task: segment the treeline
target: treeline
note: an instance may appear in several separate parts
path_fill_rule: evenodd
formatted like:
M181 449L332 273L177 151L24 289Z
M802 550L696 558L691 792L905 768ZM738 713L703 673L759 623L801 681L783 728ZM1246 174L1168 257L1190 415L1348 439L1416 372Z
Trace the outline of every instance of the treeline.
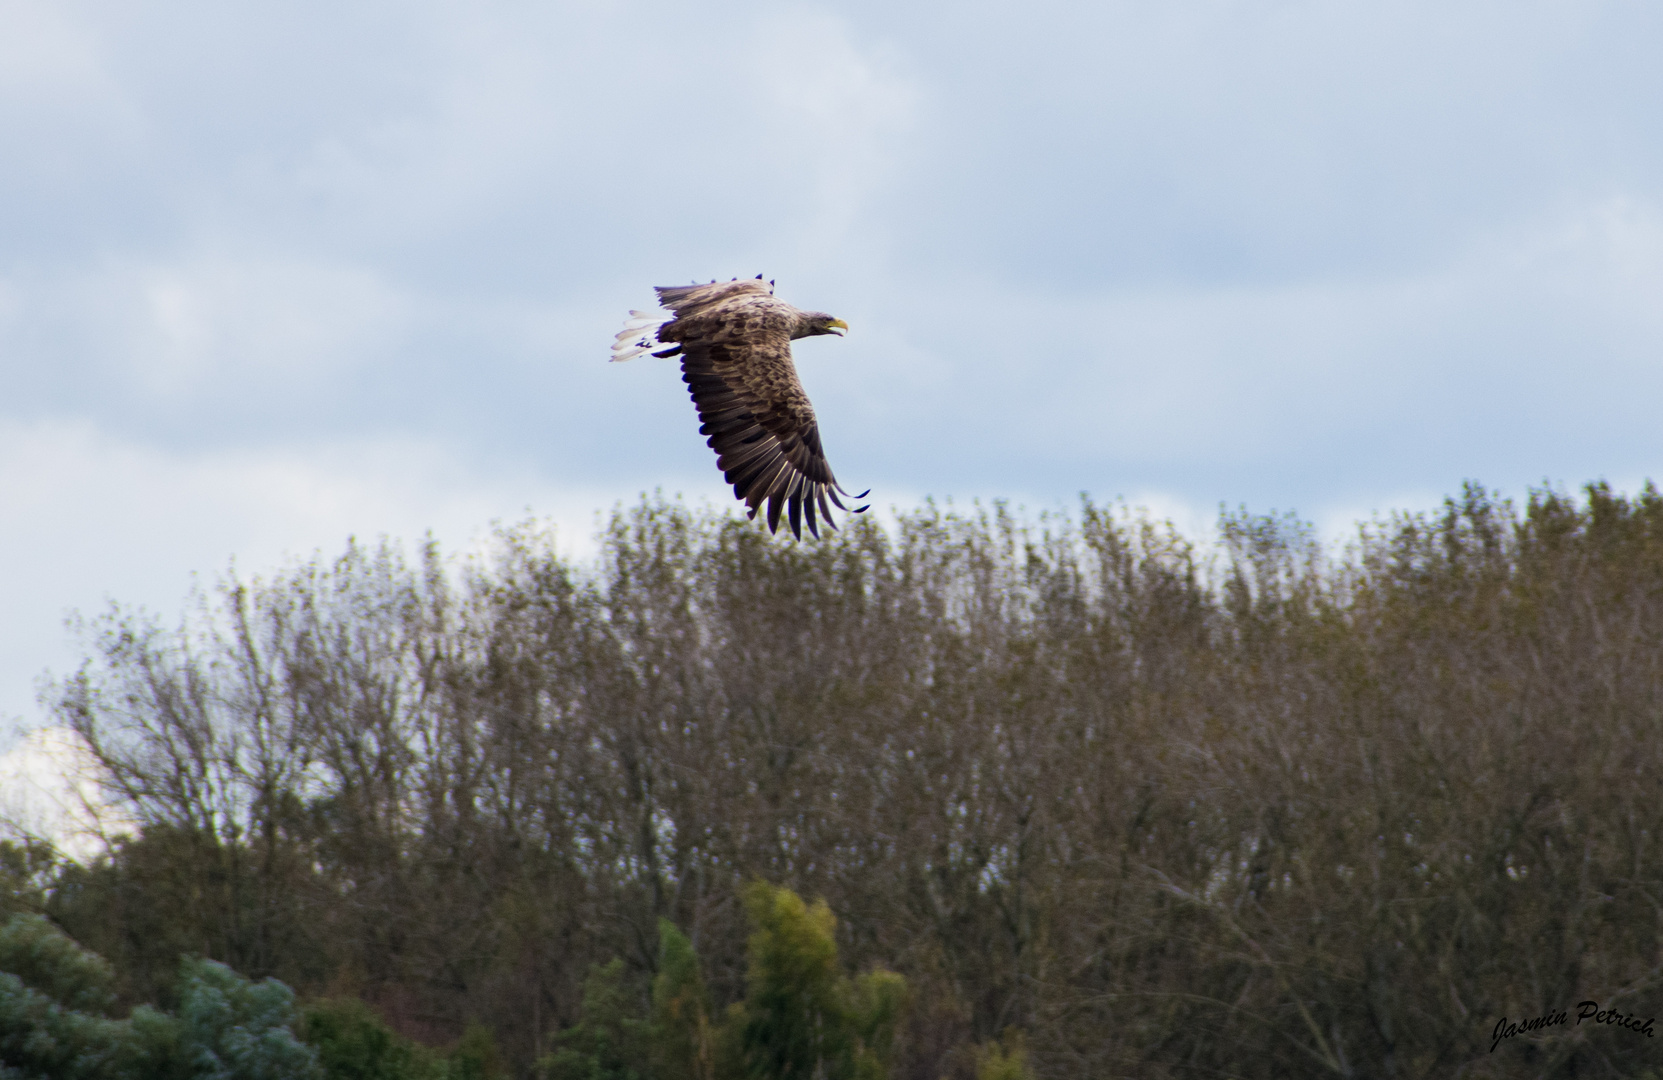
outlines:
M582 1029L586 980L607 970L630 1016L648 1020L667 925L696 949L713 1018L748 995L746 887L760 880L827 903L843 978L890 968L907 989L880 1072L920 1080L1032 1069L1043 1077L1634 1077L1663 1062L1660 1041L1630 1029L1573 1022L1580 1000L1645 1018L1663 1011L1663 504L1652 487L1630 500L1593 484L1581 498L1539 491L1519 510L1472 486L1437 513L1375 523L1348 552L1329 556L1294 519L1227 515L1217 549L1198 550L1168 529L1085 502L1074 519L917 511L889 531L858 521L819 544L775 540L746 523L654 501L614 515L594 566L575 566L532 526L503 532L492 555L463 565L361 545L266 581L227 581L176 628L127 610L89 626L87 665L55 688L56 715L85 739L144 830L92 865L14 866L10 904L32 905L113 964L122 1001L172 1007L181 954L206 957L320 1000L363 999L397 1034L442 1047L483 1024L513 1074L531 1076ZM1573 1020L1492 1043L1498 1025L1562 1010Z
M315 1072L315 1055L292 1031L293 994L271 979L255 985L214 961L186 958L177 985L180 1007L174 1015L143 1004L119 1018L109 963L70 940L39 915L16 915L0 926L0 1076L10 1080L202 1080L254 1080L282 1077L309 1080Z
M299 1010L291 989L270 977L255 984L219 962L183 956L174 986L176 1014L143 1003L123 1011L109 961L87 950L38 914L15 914L0 927L0 1080L500 1080L509 1074L488 1028L474 1022L453 1045L436 1051L391 1031L367 1004L355 996L315 999ZM809 905L789 890L754 881L744 892L751 926L746 998L715 1016L698 957L689 939L667 921L660 921L658 966L645 1015L627 985L622 959L590 969L576 1024L555 1037L553 1051L536 1061L532 1071L546 1080L713 1080L717 1077L766 1076L797 1080L876 1080L890 1075L898 1025L907 1010L907 988L903 977L880 969L851 980L839 972L833 916L822 901ZM1022 1047L992 1044L977 1053L977 1080L1033 1080ZM9 841L0 850L10 863L21 849Z

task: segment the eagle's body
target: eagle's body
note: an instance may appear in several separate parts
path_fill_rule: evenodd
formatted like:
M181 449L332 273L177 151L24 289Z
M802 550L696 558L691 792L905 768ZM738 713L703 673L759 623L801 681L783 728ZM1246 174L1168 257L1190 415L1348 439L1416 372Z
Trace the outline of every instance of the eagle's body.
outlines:
M759 279L656 289L662 306L673 313L673 318L637 311L615 341L612 360L622 362L648 352L658 356L678 356L708 443L718 454L718 465L753 519L765 501L769 530L776 530L783 508L798 538L803 517L817 537L816 510L832 528L831 505L850 511L837 497L846 493L837 482L824 455L815 414L793 365L790 343L795 338L840 332L847 324L822 313L804 312L774 297L770 284Z

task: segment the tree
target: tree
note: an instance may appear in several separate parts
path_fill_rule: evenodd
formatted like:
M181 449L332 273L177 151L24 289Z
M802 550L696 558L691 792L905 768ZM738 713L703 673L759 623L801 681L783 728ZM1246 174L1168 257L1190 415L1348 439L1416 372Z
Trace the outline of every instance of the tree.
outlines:
M542 1073L549 1080L644 1080L649 1054L649 1025L635 1016L639 1009L630 1009L630 996L624 984L624 962L616 958L608 964L593 967L586 981L578 1024L555 1037L556 1048L542 1063Z
M1025 1041L1021 1033L1013 1029L1007 1032L1002 1040L991 1041L978 1048L975 1057L975 1080L1034 1080L1034 1075L1029 1065Z
M254 984L213 961L186 959L180 967L179 1015L170 1015L141 1004L125 1019L115 1018L114 976L107 962L74 943L39 916L16 915L0 931L0 1058L17 1078L58 1080L305 1080L319 1075L315 1052L292 1034L293 994L273 979Z
M437 1056L409 1040L402 1039L386 1027L367 1004L357 998L331 998L313 1002L305 1008L301 1031L306 1042L316 1048L326 1080L443 1080L445 1069Z
M756 881L745 888L745 903L753 929L749 942L748 993L732 1018L740 1026L739 1047L744 1074L759 1080L791 1080L887 1077L895 1036L906 1002L906 982L893 972L875 971L851 981L838 970L834 917L822 899L809 906L791 890Z
M26 837L19 840L0 840L0 919L18 912L39 912L45 907L49 890L61 872L62 864L50 844Z
M272 978L253 983L219 962L189 957L182 964L179 1018L183 1056L203 1080L299 1080L320 1075L316 1052L296 1037L291 1028L295 1019L294 996L289 988Z
M653 1073L660 1080L714 1080L716 1033L712 1023L710 998L691 941L668 920L660 920L658 972L653 981L651 1031Z
M1578 496L1540 490L1516 507L1472 485L1437 511L1376 521L1336 554L1291 516L1225 515L1218 546L1198 547L1157 522L1087 502L1073 518L922 506L885 530L864 519L813 546L773 540L743 522L652 500L614 515L593 565L574 564L537 528L507 529L487 556L448 564L429 547L409 563L389 544L295 566L268 580L228 581L172 632L130 611L93 624L86 665L58 688L59 715L102 762L140 835L85 868L0 856L13 910L41 911L114 964L119 1002L178 1010L178 954L192 951L314 996L352 988L400 1038L455 1046L472 1019L487 1025L507 1067L529 1073L558 1029L582 1022L587 972L621 958L620 1014L650 1028L636 1071L710 1054L708 1075L818 1068L829 1076L877 1060L899 1075L969 1078L975 1052L1013 1027L1029 1034L1026 1069L1050 1077L1229 1074L1259 1080L1363 1073L1617 1078L1655 1067L1658 1043L1611 1031L1541 1031L1490 1050L1489 1027L1598 994L1646 1016L1663 1010L1663 739L1663 497L1649 487L1630 499L1595 483ZM756 879L824 902L827 917L772 913L761 954L744 884ZM699 945L695 967L667 954L666 918ZM881 963L906 980L861 975Z

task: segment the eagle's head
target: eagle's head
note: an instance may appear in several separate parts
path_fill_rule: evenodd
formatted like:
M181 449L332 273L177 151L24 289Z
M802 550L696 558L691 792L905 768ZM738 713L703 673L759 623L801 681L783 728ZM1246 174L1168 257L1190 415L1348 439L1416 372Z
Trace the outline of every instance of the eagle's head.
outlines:
M806 312L801 314L796 330L792 335L793 339L809 336L836 334L840 336L848 329L848 323L821 312Z

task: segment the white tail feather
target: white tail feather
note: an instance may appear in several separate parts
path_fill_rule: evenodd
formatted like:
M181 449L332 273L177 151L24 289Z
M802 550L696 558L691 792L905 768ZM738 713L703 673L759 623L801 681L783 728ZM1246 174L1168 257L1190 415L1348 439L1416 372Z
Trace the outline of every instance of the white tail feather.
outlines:
M624 362L659 349L662 345L657 336L658 329L667 321L662 314L632 310L624 327L617 335L612 351L611 362Z

